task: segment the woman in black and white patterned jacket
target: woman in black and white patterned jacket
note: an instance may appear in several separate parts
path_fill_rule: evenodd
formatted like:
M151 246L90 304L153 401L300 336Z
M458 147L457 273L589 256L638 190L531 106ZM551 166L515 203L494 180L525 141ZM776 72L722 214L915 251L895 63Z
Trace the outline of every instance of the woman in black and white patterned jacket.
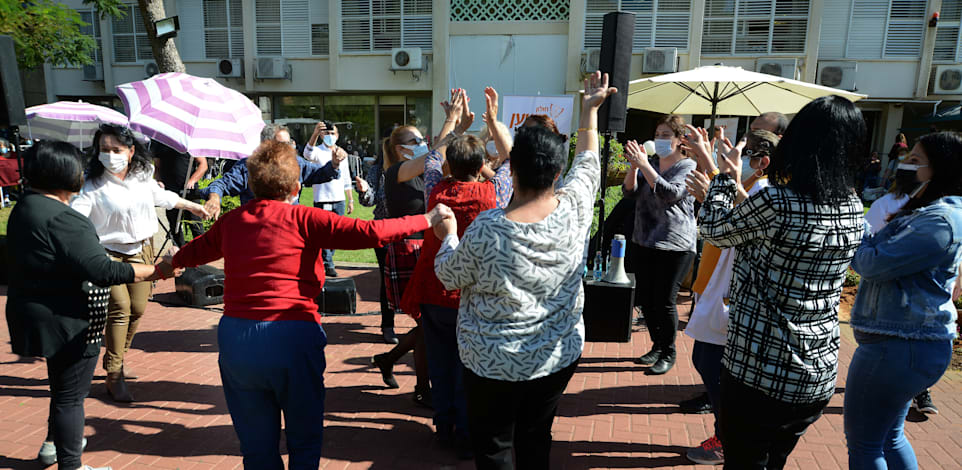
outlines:
M511 202L505 209L494 209L481 213L458 241L454 220L435 231L443 242L435 261L436 274L447 289L462 289L457 331L459 354L466 368L464 379L468 406L469 428L478 468L514 469L511 450L515 450L518 468L548 468L552 423L559 400L582 354L584 339L582 274L584 245L592 220L594 196L600 187L596 110L615 89L608 87L608 77L596 72L585 84L576 157L560 191L553 189L567 155L567 146L560 136L539 126L518 129L511 154L515 194Z

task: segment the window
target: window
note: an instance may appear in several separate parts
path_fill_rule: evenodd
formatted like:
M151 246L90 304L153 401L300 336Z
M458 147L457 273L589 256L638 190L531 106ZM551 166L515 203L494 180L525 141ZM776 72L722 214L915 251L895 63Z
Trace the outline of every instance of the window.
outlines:
M844 57L854 59L878 59L891 57L920 58L925 29L926 2L915 0L853 0L851 4L851 12L848 25L844 51Z
M419 47L424 50L432 50L432 9L430 0L343 0L342 5L342 16L341 31L343 52L384 51L399 47Z
M504 0L500 1L480 0L451 0L450 19L453 22L523 21L565 21L569 20L570 1L564 0Z
M230 58L242 58L244 54L242 0L203 0L204 32L205 55L207 59Z
M960 37L960 20L962 20L962 0L943 0L940 15L936 36L933 60L937 62L958 62L962 61L962 51L960 47L960 41L962 41L962 37Z
M586 6L586 22L584 48L600 48L604 14L613 11L624 11L634 13L636 17L632 47L634 51L642 51L647 47L676 47L684 50L688 48L691 0L588 0Z
M152 49L144 25L144 21L139 8L135 5L121 5L121 9L126 13L122 18L113 17L111 22L113 38L114 56L114 62L121 63L131 63L152 60Z
M269 56L304 57L315 55L326 55L330 46L327 34L328 0L255 0L255 19L256 49L257 55Z
M88 24L80 28L80 32L85 35L89 36L94 39L96 45L90 56L93 61L98 64L103 64L102 50L101 35L99 18L96 12L97 11L89 10L78 12L82 21Z
M759 55L774 54L796 55L804 53L808 26L809 0L706 0L706 9L703 30L702 51L704 55Z

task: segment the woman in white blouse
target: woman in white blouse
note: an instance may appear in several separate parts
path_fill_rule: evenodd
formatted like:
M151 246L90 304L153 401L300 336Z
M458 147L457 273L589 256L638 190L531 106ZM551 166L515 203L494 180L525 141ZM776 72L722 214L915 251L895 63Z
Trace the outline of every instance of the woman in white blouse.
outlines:
M561 137L539 126L518 129L511 153L514 196L509 206L480 213L459 242L453 218L435 228L442 245L434 263L437 276L448 290L462 289L457 330L459 354L466 368L464 379L467 398L469 427L477 465L481 469L513 469L512 449L516 455L517 467L527 469L548 468L552 423L559 400L582 354L584 339L582 274L584 269L583 250L592 221L593 199L600 185L596 110L609 95L617 90L608 87L608 76L595 72L585 84L576 157L561 189L553 189L567 155L567 146Z
M89 218L95 227L101 243L114 260L135 263L153 264L153 254L149 242L158 228L155 206L167 209L185 209L200 217L210 218L203 206L183 199L173 192L163 190L153 178L153 167L144 152L143 144L137 141L128 127L103 125L93 139L99 154L90 161L86 181L80 193L71 203L71 207ZM106 350L102 364L107 373L107 390L113 400L120 402L129 402L133 400L126 386L123 362L145 308L151 289L151 282L139 282L130 284L113 286L111 290L105 338ZM134 375L127 371L128 379Z

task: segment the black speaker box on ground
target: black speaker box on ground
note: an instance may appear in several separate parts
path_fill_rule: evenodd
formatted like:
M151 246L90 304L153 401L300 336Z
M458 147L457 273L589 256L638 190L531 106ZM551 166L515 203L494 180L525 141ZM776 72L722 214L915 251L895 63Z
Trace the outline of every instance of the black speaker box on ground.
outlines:
M181 277L175 278L176 293L188 304L194 306L205 306L223 303L224 287L224 270L205 265L194 268L187 268Z
M585 294L583 316L586 333L586 341L593 342L630 342L632 329L632 321L635 293L635 276L631 273L627 273L631 284L613 284L601 281L589 280L584 281L584 290Z
M628 84L629 80L635 15L627 12L611 12L604 15L603 22L602 38L599 61L600 72L609 74L609 86L618 88L618 93L608 97L602 105L599 111L598 118L599 131L603 133L607 131L614 132L624 132L627 112Z
M352 314L356 313L356 307L357 297L356 286L353 278L327 278L321 292L316 299L318 306L318 311L322 313L341 314Z
M0 127L21 126L26 124L24 101L13 40L8 36L0 36Z

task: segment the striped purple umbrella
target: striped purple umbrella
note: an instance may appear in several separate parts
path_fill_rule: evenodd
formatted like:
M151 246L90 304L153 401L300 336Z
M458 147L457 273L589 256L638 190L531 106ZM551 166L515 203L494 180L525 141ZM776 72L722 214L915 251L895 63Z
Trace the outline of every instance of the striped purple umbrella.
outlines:
M247 97L208 78L195 77L184 73L165 73L156 75L146 80L119 85L115 88L123 102L130 120L131 129L163 143L179 152L187 152L196 157L239 159L249 156L260 143L260 132L264 126L260 109Z
M112 109L88 103L61 101L53 103L33 106L26 109L27 127L27 135L29 139L56 140L65 141L82 149L92 144L92 139L100 125L105 123L123 125L127 125L128 119L122 114Z

